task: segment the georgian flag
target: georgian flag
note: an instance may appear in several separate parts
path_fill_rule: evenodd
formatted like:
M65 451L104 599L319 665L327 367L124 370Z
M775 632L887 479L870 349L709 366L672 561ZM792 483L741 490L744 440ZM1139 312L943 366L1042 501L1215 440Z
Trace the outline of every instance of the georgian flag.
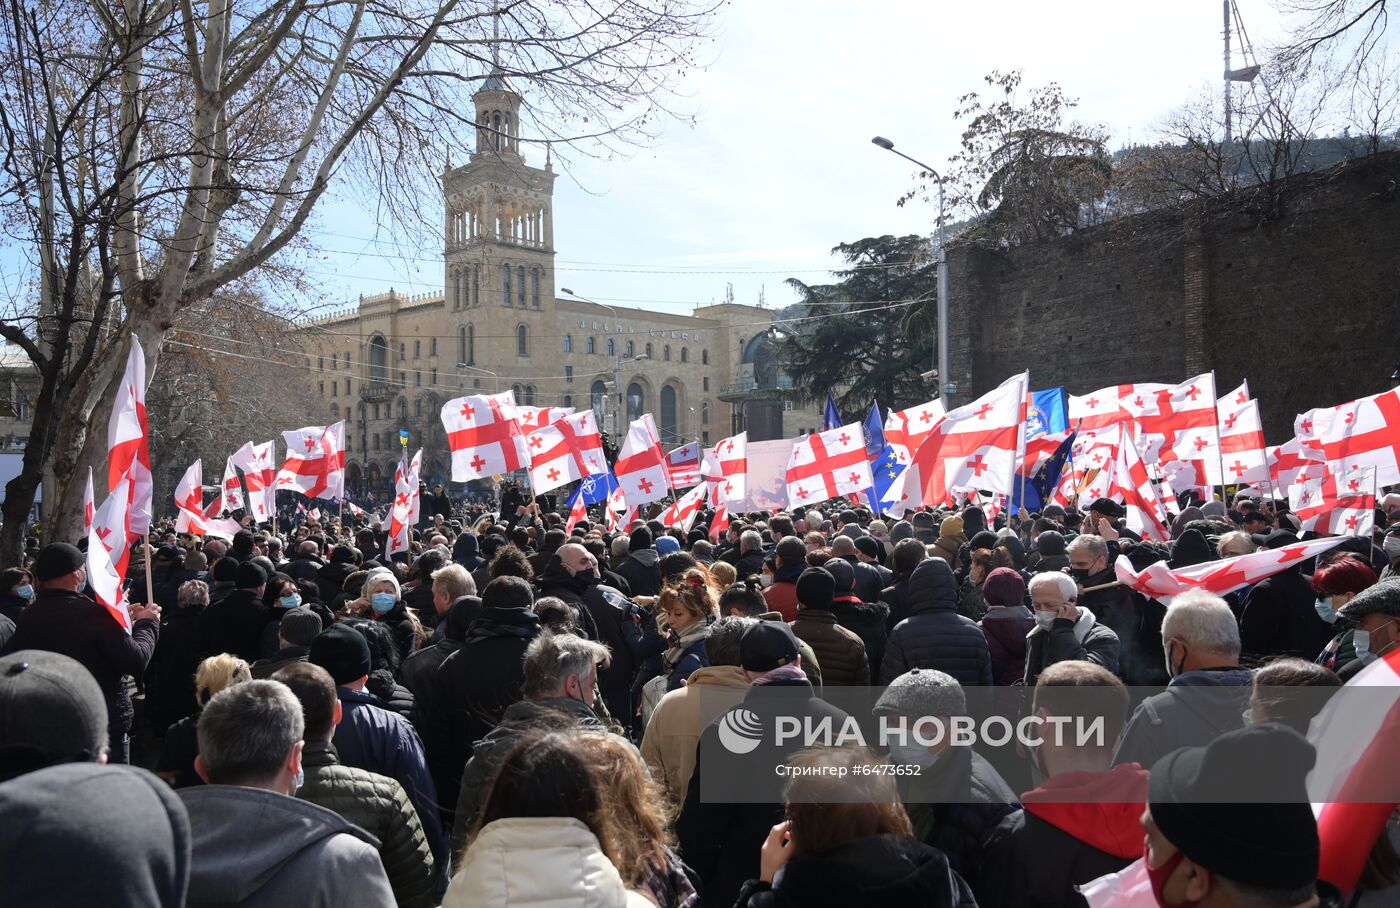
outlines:
M659 519L663 526L680 528L683 532L688 534L703 504L706 488L702 485L692 489L672 503L663 513Z
M320 498L329 499L344 497L345 452L344 447L344 420L326 427L309 427L282 433L287 449L287 457L277 474L276 487L300 492L310 499Z
M1286 490L1294 485L1323 478L1326 472L1326 465L1305 455L1302 441L1296 437L1282 445L1266 449L1266 457L1270 480L1277 489Z
M122 381L109 419L107 436L108 454L107 484L109 489L115 489L124 478L130 480L126 486L130 499L126 515L132 532L140 536L148 533L151 519L153 488L150 465L148 428L145 395L147 387L145 356L139 339L133 334Z
M606 530L610 533L617 531L619 527L627 528L636 517L638 512L637 507L629 508L621 488L614 489L609 495L605 502ZM619 515L625 515L620 520Z
M1218 403L1220 458L1206 460L1206 472L1211 485L1256 483L1268 481L1270 477L1258 402L1247 398L1242 404L1238 402L1240 390ZM1221 472L1222 463L1225 471L1222 479Z
M535 494L541 494L568 483L581 480L584 476L607 472L607 465L600 436L591 410L585 410L531 433L525 441L531 457L530 482Z
M934 399L918 406L888 413L884 426L885 441L893 449L899 463L908 465L919 446L947 413L942 400Z
M221 509L230 512L240 509L244 505L241 484L235 466L233 458L229 457L226 461L226 465L222 481L221 494Z
M517 418L518 409L511 390L491 395L470 395L450 400L442 407L440 415L452 454L452 481L461 482L527 469L530 465L530 456L527 451L524 432Z
M1158 463L1174 460L1206 460L1219 458L1215 389L1213 373L1207 373L1175 386L1135 385L1127 395L1120 395L1119 405L1136 426L1135 438L1145 462Z
M1165 561L1153 563L1140 572L1136 570L1126 555L1119 556L1114 566L1117 579L1125 585L1149 598L1168 604L1176 596L1193 589L1199 589L1220 596L1249 585L1330 550L1344 541L1345 537L1332 536L1274 549L1262 549L1249 554L1172 570Z
M786 468L787 495L790 508L803 507L848 494L857 493L874 486L866 454L864 436L859 423L853 423L825 431L808 435L798 440L792 450Z
M1123 385L1107 387L1081 396L1069 395L1067 407L1069 422L1071 426L1077 425L1081 431L1088 431L1109 428L1128 419L1128 414L1119 407L1119 398L1126 392L1144 386Z
M669 481L674 489L688 488L701 482L699 442L691 442L672 450L666 456L666 463Z
M668 467L660 445L659 436L651 416L647 414L629 424L627 435L618 454L614 469L618 485L623 489L626 500L634 506L664 499L671 490Z
M1369 466L1375 467L1377 482L1382 486L1400 483L1400 387L1389 391L1330 408L1316 408L1298 416L1294 426L1304 456L1326 463L1329 472L1337 473Z
M701 477L710 488L708 497L711 503L741 504L747 496L747 431L721 440L714 448L706 448L702 457ZM857 439L863 439L858 429L855 434Z
M516 418L525 434L550 425L559 420L575 414L577 408L571 407L539 407L519 405L516 408Z
M587 517L587 506L584 502L582 496L577 496L569 512L565 527L565 531L566 535L571 535L573 530L576 525Z
M88 584L97 600L127 632L131 634L131 621L124 586L129 559L130 537L129 511L132 493L130 479L121 478L106 500L95 512L93 526L89 533L86 557L86 569Z
M395 469L395 497L390 508L390 520L386 542L386 555L410 551L411 528L416 522L414 512L417 508L419 493L419 477L421 469L422 453L421 447L406 466L402 459Z
M258 522L272 519L276 512L275 496L276 492L275 444L271 441L256 445L249 440L232 455L232 463L242 470L247 485L250 511Z
M1302 530L1342 535L1369 536L1373 531L1376 496L1375 467L1363 467L1340 475L1329 473L1324 477L1289 487L1289 507L1300 520Z
M1023 373L1009 379L975 401L951 411L915 452L911 470L918 470L918 483L911 487L919 493L922 505L940 505L950 500L954 491L974 489L1011 495L1015 479L1015 468L1019 453L1029 373ZM905 491L912 489L906 482Z
M1110 496L1123 499L1126 511L1125 520L1126 526L1147 540L1166 541L1171 538L1167 528L1169 519L1153 485L1137 448L1129 439L1124 438L1119 446L1110 489ZM1127 435L1125 426L1122 431Z
M175 528L176 532L204 535L207 527L203 499L202 474L202 461L197 459L186 471L176 487L174 497L178 512Z
M92 468L88 467L84 496L84 537L91 531L95 509Z

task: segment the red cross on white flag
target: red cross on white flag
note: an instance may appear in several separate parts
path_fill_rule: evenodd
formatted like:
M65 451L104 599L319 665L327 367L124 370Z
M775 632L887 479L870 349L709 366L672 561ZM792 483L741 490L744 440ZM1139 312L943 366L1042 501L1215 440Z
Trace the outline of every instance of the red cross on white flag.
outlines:
M298 491L310 498L336 499L344 497L345 452L344 437L344 420L322 427L307 427L282 433L288 449L287 457L277 474L275 486Z
M920 405L888 413L884 428L886 442L893 448L900 463L908 464L921 443L947 413L941 400L935 399Z
M129 479L121 478L105 501L95 512L93 526L88 535L88 546L86 556L86 570L88 583L96 599L130 635L131 623L124 585L129 560L130 540L134 534L130 531L129 516L131 493Z
M532 457L526 447L526 434L520 426L513 392L507 391L492 395L471 395L453 399L444 404L440 413L452 455L452 481L461 482L528 469Z
M649 415L631 422L614 467L614 473L627 501L635 506L664 499L670 491L669 473L654 424Z
M565 418L532 433L526 439L531 455L530 480L533 491L538 495L590 475L606 473L607 464L593 410L586 410Z
M706 490L704 485L699 485L689 491L674 502L665 510L659 519L664 526L680 528L683 533L688 533L702 507Z
M540 407L521 405L516 406L516 419L525 434L547 426L577 412L575 407Z
M1120 408L1127 413L1135 428L1134 436L1145 463L1159 463L1174 460L1210 460L1219 458L1214 373L1206 373L1176 386L1136 385L1119 399Z
M1303 456L1327 463L1328 470L1335 473L1367 466L1376 467L1376 482L1383 486L1400 483L1400 388L1333 407L1318 408L1299 415L1294 423Z
M1028 372L1009 379L973 402L951 411L915 452L909 472L918 470L902 487L911 498L911 505L940 505L952 500L953 492L976 490L1010 495L1013 490L1028 383ZM920 501L912 501L916 491Z
M412 527L417 523L420 493L419 484L422 454L421 447L406 465L401 459L395 470L395 485L396 495L390 508L390 519L386 543L386 554L392 555L398 552L409 552Z
M92 467L88 467L84 496L84 537L91 531L95 509Z
M1107 428L1126 420L1128 415L1119 406L1120 397L1133 391L1138 386L1130 385L1120 385L1107 387L1082 396L1068 395L1067 402L1067 413L1069 425L1085 431Z
M700 442L691 442L674 449L665 455L668 472L668 478L673 488L680 489L688 488L701 482L700 463Z
M140 340L133 335L121 385L109 420L107 436L108 456L107 481L109 490L115 489L123 478L130 480L127 487L130 498L127 516L132 532L142 536L148 532L151 518L153 488L151 475L146 404L146 362Z
M1142 571L1136 571L1127 555L1120 555L1114 565L1117 579L1143 595L1168 605L1175 596L1193 589L1199 589L1220 596L1263 579L1332 549L1344 540L1340 537L1329 537L1273 549L1262 549L1250 554L1219 560L1214 560L1173 570L1166 561L1155 562Z
M276 512L275 496L277 487L275 464L275 447L272 441L256 445L249 440L232 455L232 463L242 470L247 485L250 511L258 522L270 520Z
M1123 500L1126 512L1124 524L1147 540L1164 541L1171 539L1167 527L1169 519L1148 474L1147 469L1135 445L1126 437L1120 442L1108 496ZM1127 429L1123 426L1125 437Z
M175 529L177 533L189 533L197 535L204 535L207 527L203 501L202 474L202 461L197 459L186 471L176 487L174 497L178 512Z
M1232 485L1267 482L1270 478L1258 401L1246 398L1245 403L1236 403L1239 392L1235 392L1231 397L1221 399L1216 412L1226 414L1219 419L1220 458L1206 461L1207 476L1211 485L1227 484Z
M700 470L701 476L710 488L706 500L712 505L724 504L742 507L747 495L748 460L747 455L747 431L722 440L715 446L704 450Z
M1290 508L1302 522L1302 530L1328 534L1370 536L1373 528L1376 497L1375 467L1363 467L1340 474L1327 473L1321 478L1294 485L1288 489Z
M863 491L873 485L861 427L857 422L798 438L789 457L786 470L787 495L790 508L812 506L832 498Z

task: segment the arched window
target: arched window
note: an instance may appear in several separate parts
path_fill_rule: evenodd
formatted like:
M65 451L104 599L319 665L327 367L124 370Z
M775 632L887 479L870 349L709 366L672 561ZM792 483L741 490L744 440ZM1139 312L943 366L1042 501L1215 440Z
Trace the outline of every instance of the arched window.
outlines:
M480 287L480 265L473 265L471 269L470 305L475 306L480 304L480 297L479 293Z
M523 403L523 386L518 384L513 384L511 390L516 399L517 403Z
M596 354L596 339L590 336L586 342L586 354Z
M458 362L467 363L467 327L464 325L459 327L458 340Z
M605 382L600 379L594 381L590 388L591 407L599 424L603 423L608 395Z
M502 264L501 269L503 286L502 290L503 294L503 304L507 306L511 306L512 300L511 284L512 276L512 270L510 264Z
M563 353L572 353L573 351L572 335L565 335L563 339Z
M461 271L453 269L453 309L458 310L462 308L463 302L463 281Z
M406 357L406 344L401 343L398 348L398 360L401 362L405 361Z
M680 353L680 360L683 364L688 362L688 347L682 347Z
M516 328L517 344L517 356L528 356L528 328L525 324L521 324Z
M708 425L710 421L710 406L708 401L702 402L701 413L701 420L703 425Z
M332 421L339 420L339 409L338 405L333 404L331 408L331 417Z
M526 274L526 268L522 265L517 267L517 282L518 304L520 308L525 308L527 299Z
M530 285L531 307L534 309L540 309L540 272L538 268L532 268L530 274Z
M663 346L663 361L671 361L671 348L669 344Z
M615 339L609 338L606 343L606 352L609 357L614 357L616 354L615 349Z
M382 336L376 335L370 342L369 356L370 364L370 373L369 377L372 382L382 383L388 381L387 363L388 349L386 341Z
M653 355L653 346L651 343L647 343L645 347L645 356L650 359Z
M524 401L525 405L531 406L535 405L536 390L534 385L526 385L524 393Z
M628 340L625 345L625 355L629 358L635 357L635 346L634 341Z
M466 345L465 356L463 360L467 365L474 365L475 359L474 350L475 352L475 335L474 324L469 323L466 327Z
M419 398L414 400L414 414L415 418L422 416L422 399Z
M663 442L679 438L677 422L677 394L675 388L669 384L662 387L660 393L660 417L658 426Z
M645 390L637 383L633 382L627 388L626 395L627 417L628 422L639 419L646 410Z
M573 402L572 395L565 395L563 399L563 406L567 408L573 406Z
M400 421L406 420L407 416L407 402L405 398L400 397L397 402L397 416Z
M702 349L702 365L708 365L709 363L708 349Z

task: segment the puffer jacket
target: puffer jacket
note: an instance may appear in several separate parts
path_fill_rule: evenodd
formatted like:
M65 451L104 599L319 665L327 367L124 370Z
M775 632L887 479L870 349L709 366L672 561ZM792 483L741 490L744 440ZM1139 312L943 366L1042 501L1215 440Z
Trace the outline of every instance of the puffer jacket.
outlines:
M966 883L951 869L943 854L909 836L880 835L859 837L811 854L800 854L787 864L780 879L771 885L757 880L748 880L741 891L735 908L784 908L789 905L816 908L862 904L899 906L918 905L927 908L972 908L976 903Z
M878 671L882 661L889 631L887 624L888 606L881 602L868 602L852 597L839 597L833 601L832 611L840 625L858 635L865 647L867 659L873 673Z
M989 648L994 683L999 686L1010 686L1023 679L1027 646L1026 637L1035 626L1035 620L1031 610L1022 605L1014 606L996 607L989 609L979 624Z
M302 762L305 777L296 797L331 810L379 840L379 854L399 906L433 906L433 858L417 813L402 786L393 778L342 765L334 746L327 742L308 742L303 749Z
M891 632L879 674L879 683L886 684L912 668L936 669L949 674L964 686L991 686L993 682L990 656L987 641L976 623L957 613L956 585L951 567L940 558L930 558L917 566L911 575L907 591L910 615Z
M799 640L808 643L816 655L821 667L822 681L825 686L863 686L871 683L871 672L864 644L858 635L839 624L835 615L830 610L799 609L798 618L792 624L792 630Z
M1066 661L1090 661L1116 673L1119 668L1119 639L1112 629L1096 620L1093 613L1083 606L1078 606L1079 617L1075 621L1057 617L1048 631L1037 627L1028 634L1024 681L1026 687L1034 687L1040 673L1051 665Z
M969 747L951 747L942 754L934 765L916 777L901 777L899 787L915 836L945 854L952 869L968 881L975 891L978 887L986 843L1002 820L1020 806L1019 799L990 762Z
M632 596L655 596L659 594L662 584L662 580L659 567L659 553L653 547L630 553L616 571L627 583Z
M461 868L453 878L442 901L443 908L473 908L490 905L499 908L520 908L565 906L579 908L654 908L651 902L638 893L627 890L616 868L603 852L595 835L579 820L569 817L515 817L496 820L484 827L465 854Z

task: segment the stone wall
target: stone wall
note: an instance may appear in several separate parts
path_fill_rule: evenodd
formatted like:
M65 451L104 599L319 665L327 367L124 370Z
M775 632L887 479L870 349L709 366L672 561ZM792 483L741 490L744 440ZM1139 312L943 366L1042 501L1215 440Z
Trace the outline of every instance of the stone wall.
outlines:
M1013 373L1029 367L1034 388L1064 385L1073 394L1113 384L1140 381L1176 382L1213 368L1221 394L1248 378L1252 394L1260 400L1267 440L1274 445L1291 437L1294 414L1310 407L1334 404L1388 389L1400 354L1400 154L1390 153L1293 179L1282 218L1260 219L1257 194L1127 218L1056 241L1000 251L957 244L949 249L950 373L959 388L952 402L963 404Z

